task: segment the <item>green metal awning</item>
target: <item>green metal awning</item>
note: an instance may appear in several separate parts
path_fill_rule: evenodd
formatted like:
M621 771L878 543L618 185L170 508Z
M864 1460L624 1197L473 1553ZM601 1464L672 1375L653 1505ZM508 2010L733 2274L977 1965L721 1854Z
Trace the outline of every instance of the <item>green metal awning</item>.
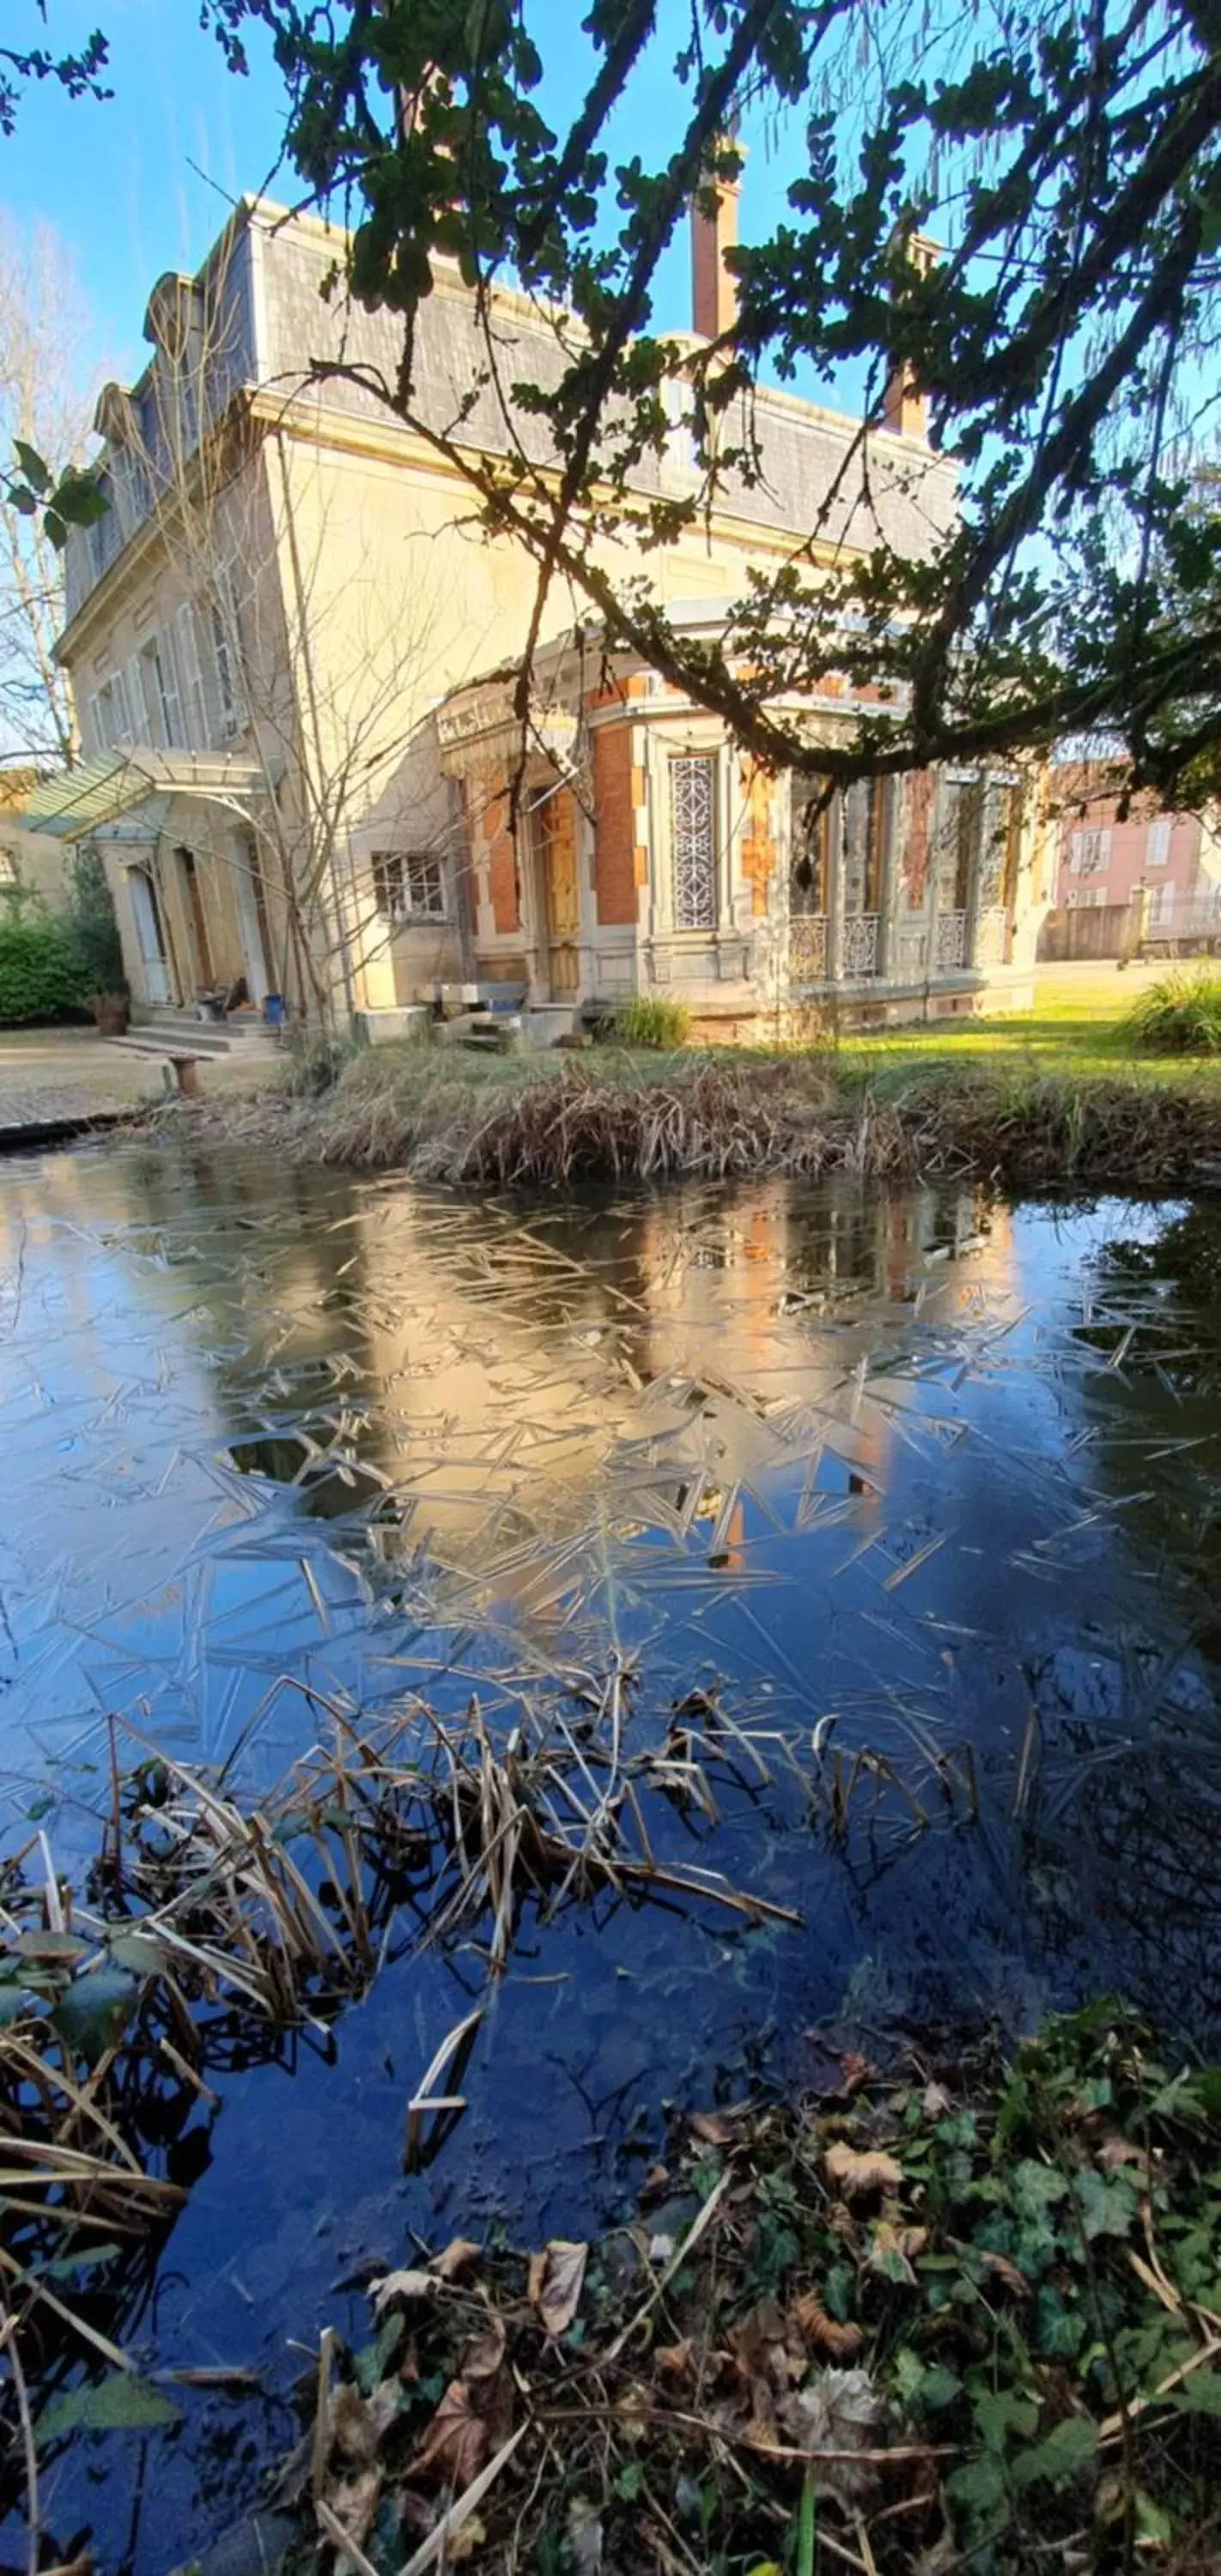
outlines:
M268 799L268 776L260 765L230 756L136 748L99 753L74 769L58 773L31 792L20 817L25 828L70 841L119 823L119 818L152 797L191 796L222 804L249 820L252 808Z

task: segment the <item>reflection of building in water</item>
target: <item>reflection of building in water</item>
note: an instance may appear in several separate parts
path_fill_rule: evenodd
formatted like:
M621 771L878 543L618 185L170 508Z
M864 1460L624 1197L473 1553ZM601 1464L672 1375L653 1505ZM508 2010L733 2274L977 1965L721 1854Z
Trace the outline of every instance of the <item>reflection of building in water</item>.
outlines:
M533 1544L578 1539L595 1528L658 1528L732 1570L743 1562L744 1493L809 1442L816 1417L841 1441L857 1491L877 1491L891 1435L886 1417L864 1394L880 1324L909 1323L920 1282L945 1278L936 1256L973 1249L954 1301L1005 1288L1009 1222L998 1212L984 1232L976 1193L932 1188L889 1197L842 1186L811 1193L777 1180L736 1194L680 1193L575 1214L564 1228L488 1220L487 1210L448 1208L439 1237L434 1206L413 1196L371 1201L360 1224L362 1319L378 1399L376 1456L390 1484L381 1518L384 1548L423 1544L466 1563L489 1549L509 1581L516 1542L525 1584L538 1576Z
M870 1382L948 1283L956 1315L1008 1286L1008 1219L997 1210L983 1230L976 1194L947 1188L884 1194L843 1183L815 1190L777 1180L729 1191L697 1190L517 1218L504 1209L270 1166L263 1157L182 1160L153 1154L109 1162L64 1158L47 1169L40 1226L59 1220L77 1251L61 1268L82 1343L113 1368L113 1338L95 1243L137 1283L144 1349L151 1363L165 1316L167 1342L194 1347L234 1468L300 1492L303 1510L341 1520L386 1559L422 1553L494 1581L501 1595L559 1587L564 1563L635 1534L667 1540L728 1573L740 1571L752 1524L751 1498L824 1442L843 1491L866 1504L885 1486L895 1409L919 1400L914 1381L891 1380L880 1403ZM949 1256L965 1243L974 1249L960 1269Z

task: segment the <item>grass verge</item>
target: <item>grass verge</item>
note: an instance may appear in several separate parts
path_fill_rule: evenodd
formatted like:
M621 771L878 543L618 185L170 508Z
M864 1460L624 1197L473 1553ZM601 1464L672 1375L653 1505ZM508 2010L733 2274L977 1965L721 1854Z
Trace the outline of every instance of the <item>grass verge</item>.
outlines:
M279 2564L295 2576L411 2576L476 2555L489 2576L526 2568L591 2576L604 2567L684 2576L779 2576L783 2567L949 2576L951 2570L1216 2569L1221 2541L1221 2073L1173 2071L1131 2018L1109 2005L1057 2022L1009 2058L992 2045L934 2063L914 2055L884 2072L826 2049L819 2083L794 2102L676 2118L633 2221L593 2245L557 2240L527 2256L459 2240L431 2258L421 2251L372 2286L369 2342L350 2351L330 2332L301 2395L307 2430L279 2490L299 2525Z
M401 1167L420 1177L480 1188L561 1186L588 1179L719 1178L773 1171L814 1178L839 1172L872 1179L983 1178L1011 1186L1183 1186L1206 1179L1221 1154L1221 1068L1183 1064L1146 1069L1115 1059L1099 1070L1018 1051L1004 1057L865 1046L832 1050L639 1056L606 1047L590 1057L481 1058L417 1047L381 1048L345 1063L332 1086L302 1099L284 1090L167 1113L187 1131L265 1144L295 1157L370 1169Z

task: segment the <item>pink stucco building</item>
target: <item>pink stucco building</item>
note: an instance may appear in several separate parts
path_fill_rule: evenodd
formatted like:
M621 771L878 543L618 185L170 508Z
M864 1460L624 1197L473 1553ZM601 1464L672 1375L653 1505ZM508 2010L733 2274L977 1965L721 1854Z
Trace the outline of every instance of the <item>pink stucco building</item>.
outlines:
M1059 819L1054 905L1060 910L1129 906L1141 887L1148 890L1147 934L1198 936L1214 918L1221 919L1221 842L1214 827L1198 814L1162 812L1151 795L1135 796L1122 820L1112 770L1103 764L1060 764L1050 772L1049 802Z

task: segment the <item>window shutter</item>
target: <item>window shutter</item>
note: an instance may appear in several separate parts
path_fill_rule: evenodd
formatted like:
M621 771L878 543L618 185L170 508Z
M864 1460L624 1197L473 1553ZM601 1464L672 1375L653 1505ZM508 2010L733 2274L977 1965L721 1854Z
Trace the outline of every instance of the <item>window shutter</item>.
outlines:
M164 747L165 727L161 697L156 638L139 655L139 670L146 727L145 739L152 747Z
M166 742L169 747L184 747L186 740L184 727L182 699L178 677L174 638L170 628L159 631L156 642Z
M209 734L194 604L189 599L179 606L176 616L176 629L187 743L193 747L205 747Z
M114 740L118 745L129 746L133 739L133 729L129 710L127 689L123 672L116 669L111 682L114 717Z
M133 728L133 741L140 743L155 744L158 738L154 725L160 712L156 709L150 713L145 686L145 671L138 653L129 660L126 671L129 712Z
M220 567L217 582L228 667L228 689L227 728L230 734L240 733L247 720L247 704L243 681L244 652L233 566L227 563Z

